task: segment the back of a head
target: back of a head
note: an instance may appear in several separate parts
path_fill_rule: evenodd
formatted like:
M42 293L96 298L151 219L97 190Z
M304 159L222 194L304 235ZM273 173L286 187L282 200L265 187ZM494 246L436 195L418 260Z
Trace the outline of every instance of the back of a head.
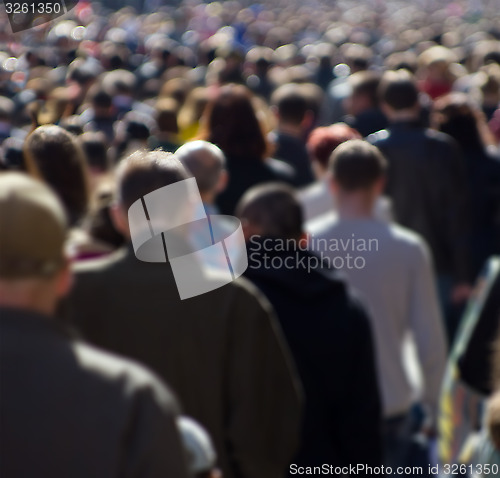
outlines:
M372 105L376 106L378 102L378 88L381 80L381 76L378 72L372 71L360 71L353 74L349 77L349 82L352 88L352 95L363 95L369 98Z
M82 119L79 115L71 115L60 120L59 125L66 130L75 136L81 135L84 131L84 127Z
M113 101L112 95L103 89L96 89L91 98L92 103L95 108L108 109L112 107Z
M133 153L128 157L122 160L117 169L118 197L119 202L124 210L128 210L133 203L148 194L158 189L188 178L189 177L185 169L175 155L159 150L154 151L137 151Z
M414 108L418 103L419 91L415 80L413 76L408 70L401 69L396 71L389 71L385 72L380 83L379 90L379 96L380 100L391 108L396 111L404 110Z
M433 122L435 127L441 131L453 137L463 149L476 148L481 148L482 144L474 108L466 94L456 92L440 97L435 101L433 111Z
M130 71L122 69L117 69L106 73L103 77L102 81L102 85L105 91L111 95L133 95L137 82L135 75Z
M277 108L280 122L295 125L300 125L303 120L305 115L309 108L308 102L305 96L300 89L300 85L291 83L280 86L273 94L271 100L272 104Z
M193 176L196 180L200 193L206 193L213 192L217 185L221 174L225 166L225 158L223 153L218 147L211 143L201 140L187 142L174 153L179 160Z
M233 156L244 158L261 160L265 158L268 148L267 142L252 104L252 96L250 91L242 85L230 84L221 87L217 97L208 104L203 118L205 131L203 138L221 148L226 156Z
M78 138L84 152L87 163L91 169L103 172L108 170L110 165L108 155L108 148L105 135L101 132L86 132Z
M303 217L302 209L294 191L291 187L283 184L268 183L264 185L254 187L247 191L240 201L236 209L236 213L238 217L260 231L261 235L266 237L280 239L299 239L303 231L302 227Z
M50 277L63 267L64 261L64 244L66 237L66 217L62 206L55 194L45 184L22 173L12 172L0 174L0 244L0 280L13 280L29 278L43 278Z
M341 144L352 139L361 139L361 135L354 129L344 123L336 123L329 126L315 128L311 133L307 141L307 147L312 160L316 161L324 168L328 167L328 162L333 151Z
M23 139L11 136L5 139L0 146L0 170L11 170L26 171L25 161L23 154Z
M176 134L179 132L177 117L179 108L178 102L172 98L168 97L166 98L162 98L158 100L155 106L155 111L156 121L159 131L162 132Z
M50 185L61 199L67 211L70 223L74 224L83 217L87 209L89 197L88 180L88 171L83 152L77 141L76 137L59 126L51 125L45 125L37 128L27 137L24 147L24 152L27 170L33 176L40 177Z
M373 57L373 53L371 49L364 45L353 43L355 44L348 44L344 45L343 51L345 61L350 68L352 72L367 70Z
M351 192L370 189L375 183L385 175L385 171L387 167L387 162L381 153L378 148L363 140L356 139L347 141L336 148L331 157L329 166L330 172L341 189L347 192Z

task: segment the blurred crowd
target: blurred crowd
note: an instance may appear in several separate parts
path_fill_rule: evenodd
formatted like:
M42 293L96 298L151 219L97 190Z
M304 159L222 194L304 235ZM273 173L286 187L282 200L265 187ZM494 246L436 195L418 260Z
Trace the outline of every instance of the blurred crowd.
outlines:
M4 477L126 477L273 478L318 471L324 464L346 477L360 464L357 474L427 476L430 464L462 464L461 475L477 478L500 473L499 339L500 309L500 11L498 0L362 0L280 0L203 2L190 0L167 6L159 0L124 5L81 2L61 18L13 35L6 15L0 11L0 327L0 471ZM177 227L166 240L165 231L156 231L148 194L195 177L204 211L193 211L193 225ZM212 291L184 300L178 295L176 266L165 241L180 243L186 252L214 248L189 274L206 277ZM140 247L131 235L128 210L139 204L151 230L144 233L164 252L163 264L138 260ZM236 278L227 249L218 255L216 247L235 231L229 215L239 218L249 261L244 277ZM217 231L209 217L221 216Z

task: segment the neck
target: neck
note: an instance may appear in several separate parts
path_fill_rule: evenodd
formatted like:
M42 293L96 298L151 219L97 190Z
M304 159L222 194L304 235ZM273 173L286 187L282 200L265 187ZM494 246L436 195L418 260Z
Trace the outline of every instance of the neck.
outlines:
M279 125L279 132L282 133L286 134L290 136L301 138L303 136L303 132L301 126L299 125L295 125L286 123L282 124Z
M337 194L337 208L340 219L368 219L373 217L373 210L374 202L372 198L364 194L352 193L354 194Z
M0 280L0 307L4 307L17 309L28 310L49 316L54 314L57 304L57 299L50 286L31 279L22 279L7 282Z
M392 111L389 116L389 120L394 123L394 122L417 121L419 118L419 113L413 110L401 110L399 111Z

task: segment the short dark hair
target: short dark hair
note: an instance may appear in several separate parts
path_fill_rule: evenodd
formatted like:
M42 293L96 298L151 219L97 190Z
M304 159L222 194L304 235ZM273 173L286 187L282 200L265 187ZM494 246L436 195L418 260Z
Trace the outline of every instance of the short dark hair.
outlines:
M86 132L78 138L86 157L87 164L92 168L97 169L104 172L108 170L110 165L109 163L108 148L105 135L101 132Z
M145 151L139 150L122 160L118 167L117 173L118 193L118 199L122 207L127 211L133 203L146 195L160 188L170 185L188 178L188 173L174 154L159 150L151 151Z
M110 94L106 91L102 89L99 89L95 91L95 92L92 96L91 100L93 105L98 107L105 108L109 108L111 107L113 103L113 99L111 94Z
M251 224L260 227L264 236L273 238L286 239L299 239L302 233L303 215L302 209L295 192L291 187L284 184L276 183L270 183L253 187L244 194L236 209L236 213L239 218L247 220Z
M177 134L179 130L177 118L179 108L179 104L175 99L166 97L168 98L160 98L157 102L155 106L155 116L157 124L159 131Z
M330 158L329 168L335 179L343 190L349 191L353 191L366 189L370 187L385 174L387 162L378 148L363 140L356 139L345 142L337 147Z
M381 76L378 72L366 70L367 71L360 71L353 74L349 77L349 82L352 87L352 95L364 95L368 97L372 105L377 106L378 102L378 88L381 80Z
M84 131L84 127L82 119L79 115L71 115L60 120L59 125L60 126L75 136L80 136Z
M285 84L278 88L273 94L271 100L272 104L276 106L281 121L298 125L302 122L306 113L309 109L309 104L307 99L301 90L299 85L295 84Z
M413 76L408 70L401 69L396 71L387 71L382 78L379 89L379 99L395 110L402 110L414 107L418 102L419 91L415 80Z

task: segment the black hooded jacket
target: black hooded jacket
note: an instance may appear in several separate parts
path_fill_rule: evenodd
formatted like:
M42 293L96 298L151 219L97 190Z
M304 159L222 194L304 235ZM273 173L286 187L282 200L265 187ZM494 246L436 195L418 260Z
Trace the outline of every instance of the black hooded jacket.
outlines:
M301 466L320 466L325 463L337 466L345 466L360 463L376 466L382 463L380 426L381 420L381 410L375 365L374 346L369 322L364 310L349 294L343 281L338 278L338 273L321 265L315 256L292 245L284 250L280 246L283 242L253 237L248 244L249 266L245 274L268 298L274 307L293 355L304 387L306 406L301 439L301 446L293 462Z

